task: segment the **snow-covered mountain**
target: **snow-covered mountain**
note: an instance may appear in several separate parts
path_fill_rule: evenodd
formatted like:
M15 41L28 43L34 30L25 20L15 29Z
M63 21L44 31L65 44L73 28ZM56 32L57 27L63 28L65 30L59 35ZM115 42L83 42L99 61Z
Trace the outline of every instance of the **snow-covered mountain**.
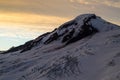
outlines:
M29 41L24 44L17 47L14 47L5 52L3 53L5 54L0 54L0 80L120 80L120 26L110 23L97 16L94 14L83 14L70 21L66 23L65 23L53 31L51 32L46 33L33 40Z

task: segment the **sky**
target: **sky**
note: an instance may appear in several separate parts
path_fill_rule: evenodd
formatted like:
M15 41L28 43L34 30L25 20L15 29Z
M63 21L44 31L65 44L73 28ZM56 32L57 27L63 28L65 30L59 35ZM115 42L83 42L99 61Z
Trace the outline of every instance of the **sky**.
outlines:
M52 31L53 29L58 27L62 24L72 19L81 14L92 13L96 14L96 15L100 16L104 19L110 22L120 25L120 0L0 0L0 50L6 50L13 46L17 46L21 44L23 44L27 41L33 39L42 34L46 32Z

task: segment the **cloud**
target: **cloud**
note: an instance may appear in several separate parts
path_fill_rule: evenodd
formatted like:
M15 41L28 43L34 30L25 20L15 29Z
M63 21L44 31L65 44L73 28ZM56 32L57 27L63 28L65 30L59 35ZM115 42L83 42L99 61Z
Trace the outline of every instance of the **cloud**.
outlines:
M103 6L106 7L111 7L120 8L120 0L9 0L11 1L7 0L0 0L0 11L3 11L3 14L5 10L6 11L15 13L19 13L34 14L38 15L51 16L55 16L67 18L72 18L78 15L83 13L87 13L93 11L91 12L98 13L94 10L97 10L96 6L100 6L99 8ZM114 9L109 8L108 10L112 10L111 11ZM78 5L82 5L81 6L77 6L78 3ZM77 7L76 9L76 5ZM100 10L102 10L101 8Z
M48 24L56 25L61 24L63 22L68 20L68 19L63 17L51 16L39 14L38 16L38 14L22 13L8 12L0 12L0 22L3 23L1 22L16 23L27 24L31 25L29 24L34 25L32 24L37 25L50 25Z
M75 2L85 5L101 5L102 4L103 5L115 7L120 8L120 0L70 0L71 2Z
M9 0L11 1L7 0L0 0L0 11L4 11L15 12L20 12L27 13L31 14L29 13L39 14L53 16L57 16L62 17L62 16L67 17L71 16L70 15L68 11L69 8L69 11L73 12L74 10L73 6L70 4L69 0Z
M20 27L15 27L17 28L13 27L15 28L9 28L5 26L1 27L0 28L0 37L14 38L23 39L31 39L39 34L40 34L40 32L38 33L39 32L34 32Z
M106 0L105 3L102 4L105 4L109 6L120 8L120 0Z

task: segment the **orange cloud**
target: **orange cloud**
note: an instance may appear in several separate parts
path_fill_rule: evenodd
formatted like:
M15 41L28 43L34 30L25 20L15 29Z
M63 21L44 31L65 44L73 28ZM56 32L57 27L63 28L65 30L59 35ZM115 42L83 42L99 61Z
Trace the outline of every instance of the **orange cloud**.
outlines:
M5 13L0 12L0 24L1 22L10 23L16 23L27 24L31 25L29 24L40 25L51 25L49 24L56 25L61 24L61 23L66 21L69 19L65 18L60 17L62 18L54 16L42 15L35 14L21 13L6 12L3 12Z

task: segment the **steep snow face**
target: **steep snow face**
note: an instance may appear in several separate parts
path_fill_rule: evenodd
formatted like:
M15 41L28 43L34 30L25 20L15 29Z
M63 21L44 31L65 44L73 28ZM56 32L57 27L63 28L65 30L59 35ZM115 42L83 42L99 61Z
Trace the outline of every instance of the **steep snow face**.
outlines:
M51 43L57 43L55 42L62 43L59 45L63 44L61 45L67 45L69 44L77 41L88 36L90 36L98 32L102 32L111 30L116 29L120 28L119 27L108 22L102 19L94 14L85 14L78 16L74 19L70 21L63 24L59 27L53 31L48 33L46 33L42 35L35 39L25 43L26 44L16 47L9 49L11 50L6 51L6 53L11 52L13 52L21 50L21 52L27 51L32 49L34 47L39 46L43 47L41 46L47 45Z
M9 54L0 54L0 80L11 80L9 79L16 80L120 80L120 29L116 30L112 30L105 32L100 32L95 34L91 36L88 36L78 41L68 45L68 46L58 49L56 49L59 43L53 43L46 45L44 45L43 47L37 46L39 47L34 47L30 50L22 53L20 53L20 51L8 53Z

